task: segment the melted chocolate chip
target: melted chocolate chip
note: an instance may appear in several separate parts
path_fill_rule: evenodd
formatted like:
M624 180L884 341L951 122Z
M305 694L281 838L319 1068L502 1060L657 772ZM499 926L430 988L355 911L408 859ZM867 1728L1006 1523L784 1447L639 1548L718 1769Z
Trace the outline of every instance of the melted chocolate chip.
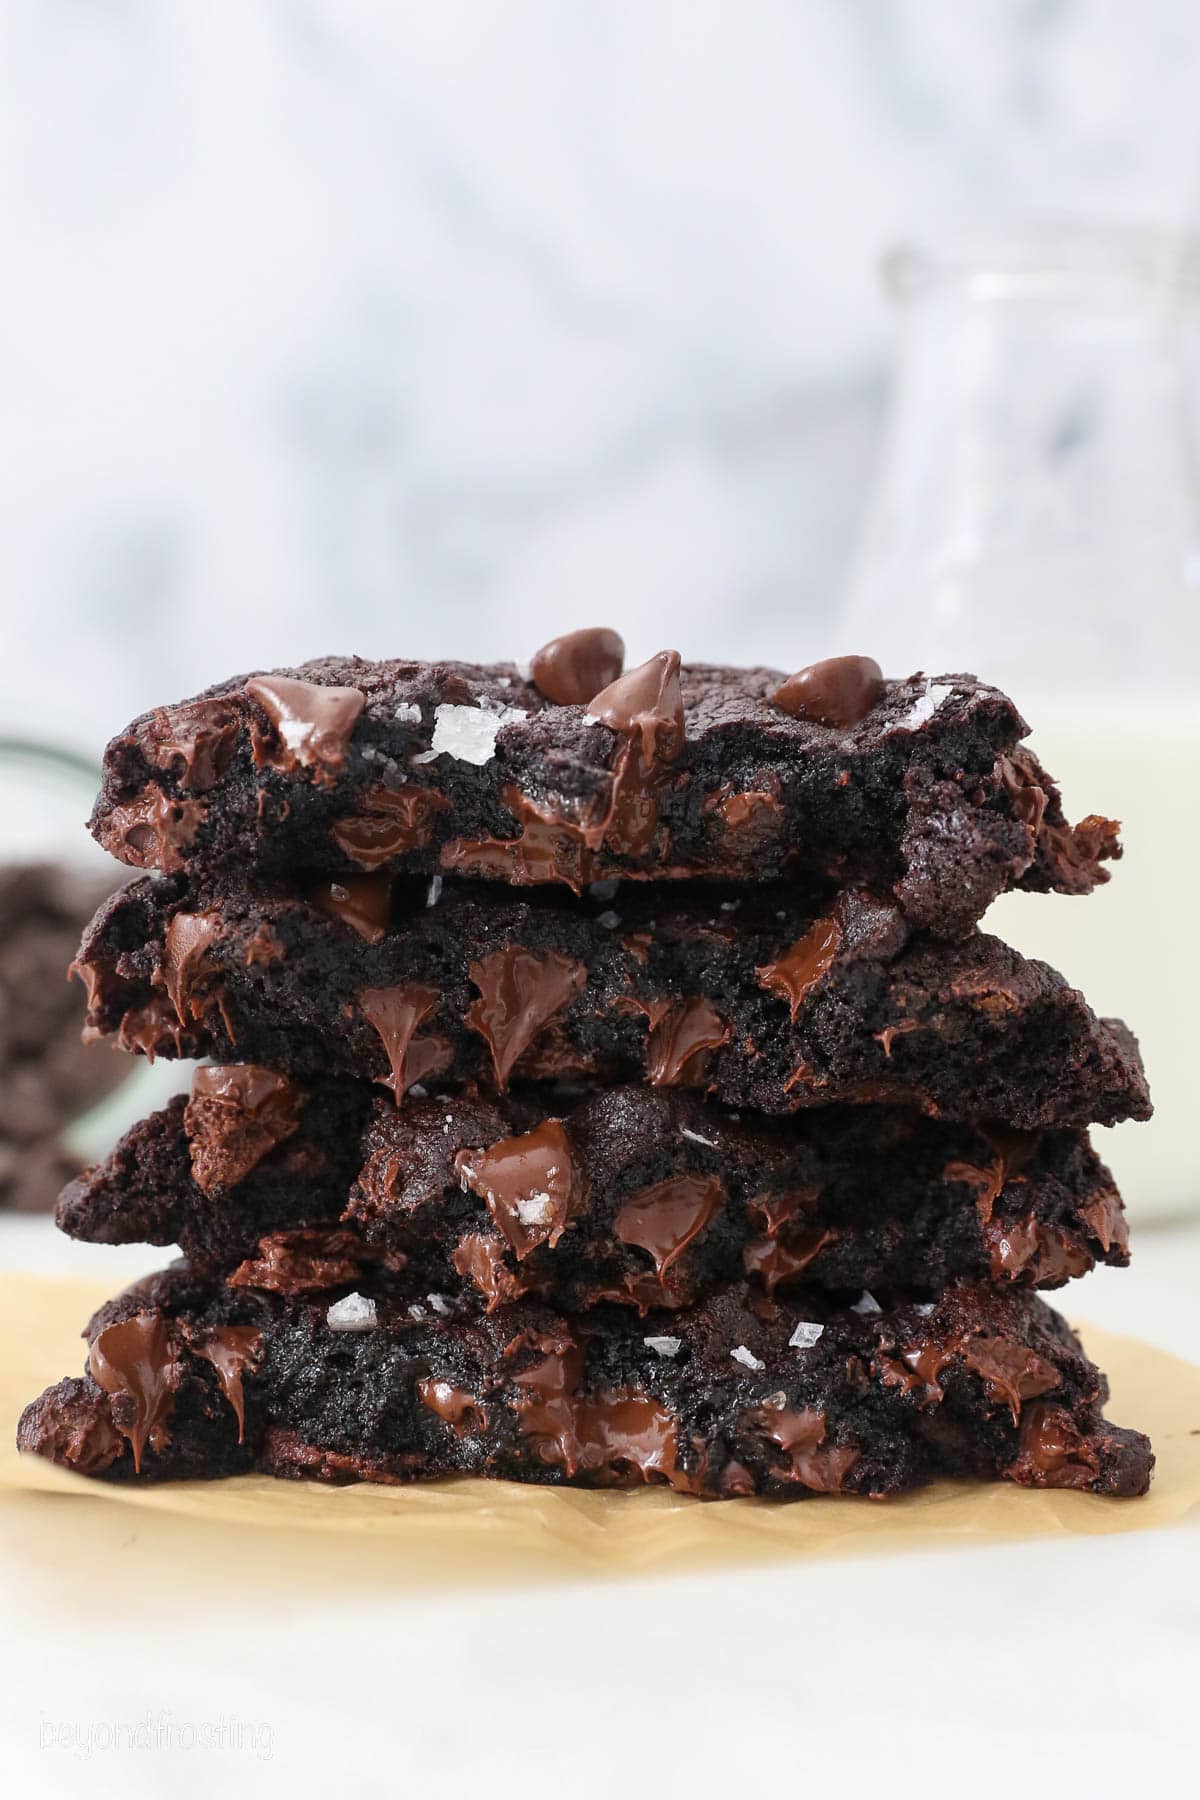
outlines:
M1018 1456L1010 1472L1013 1478L1028 1485L1056 1488L1089 1489L1094 1486L1100 1471L1100 1462L1093 1446L1087 1442L1064 1407L1041 1403L1026 1409L1022 1417Z
M499 1305L513 1301L531 1290L533 1283L527 1275L511 1269L506 1260L506 1245L500 1236L487 1233L469 1233L462 1238L452 1254L452 1263L457 1272L466 1279L471 1280L487 1300L487 1312L491 1312Z
M209 951L222 937L219 915L215 912L202 911L194 914L176 913L171 918L164 935L163 976L167 991L181 1024L186 1024L199 1018L204 1008L195 1005L191 997L198 978L212 972L207 960Z
M467 1390L456 1386L447 1380L428 1377L418 1383L417 1391L421 1402L443 1420L451 1425L460 1438L487 1430L488 1424L487 1411L478 1399Z
M184 1115L193 1179L205 1194L236 1186L269 1152L296 1132L304 1099L303 1090L285 1076L252 1064L205 1066L195 1071L190 1099Z
M807 1406L795 1412L786 1408L765 1405L748 1415L748 1423L756 1426L789 1457L793 1479L812 1490L823 1493L836 1493L842 1490L845 1476L859 1459L859 1451L847 1446L825 1445L826 1421L820 1410Z
M782 1239L772 1234L750 1241L743 1250L743 1263L748 1276L756 1276L761 1280L768 1295L772 1296L778 1286L803 1274L827 1245L836 1240L838 1234L831 1229L815 1227L796 1227Z
M376 944L385 936L391 917L391 883L388 875L381 871L370 875L343 877L318 883L308 891L308 902L325 915L348 926L367 942Z
M616 632L603 628L589 628L575 631L553 639L535 653L530 666L533 683L544 697L559 705L586 705L621 676L624 659L624 642Z
M253 1327L215 1326L204 1339L191 1345L193 1352L211 1363L217 1375L223 1394L235 1413L238 1423L238 1444L244 1442L245 1416L243 1377L246 1371L257 1363L262 1347L262 1334Z
M215 785L230 763L235 747L239 721L238 709L225 697L190 702L156 714L153 724L146 734L146 752L156 767L173 776L179 787L197 793L206 792Z
M971 1337L963 1346L962 1355L965 1365L980 1378L991 1398L1002 1400L1009 1407L1014 1425L1019 1423L1022 1401L1045 1394L1061 1384L1058 1371L1024 1344L997 1337L979 1334Z
M352 1231L336 1228L308 1227L268 1234L260 1239L257 1257L243 1261L227 1279L230 1286L265 1290L286 1296L324 1290L355 1283L359 1279L364 1263L378 1258ZM402 1266L404 1258L388 1258L391 1266Z
M784 842L786 834L786 811L777 793L766 789L738 791L723 789L704 802L704 812L718 819L723 853L743 860L756 855L773 856Z
M117 1035L117 1042L121 1049L143 1054L152 1063L156 1054L168 1042L177 1054L183 1054L184 1039L180 1021L166 996L153 993L141 1007L127 1009L122 1016ZM89 1034L85 1031L85 1042ZM104 1034L96 1032L97 1037Z
M729 1025L705 997L699 996L671 1003L665 1010L649 1012L651 1026L646 1045L646 1077L653 1086L702 1086L706 1084L709 1054L724 1045L731 1035Z
M832 727L847 727L859 723L873 708L883 692L882 670L874 660L868 657L842 656L812 664L787 678L771 696L772 704L786 714Z
M588 718L604 724L622 737L639 737L645 761L649 764L674 761L683 746L684 720L679 674L680 658L676 651L662 651L624 675L595 695L588 707Z
M165 1440L165 1428L172 1409L180 1375L163 1318L156 1314L141 1313L100 1330L90 1347L88 1362L93 1380L113 1399L112 1422L132 1446L135 1469L139 1474L147 1440L156 1448Z
M139 868L175 873L185 868L185 852L190 850L207 813L206 803L193 799L174 800L158 786L149 784L136 799L113 806L96 830L105 848L126 863Z
M995 774L998 784L1009 800L1013 817L1020 823L1026 826L1035 838L1040 833L1049 798L1034 774L1035 765L1029 755L1018 750L1010 755L998 757Z
M585 967L553 951L537 954L521 947L506 947L470 965L469 976L481 995L467 1010L466 1020L489 1044L497 1084L504 1090L516 1062L549 1020L586 986L587 974Z
M584 1363L581 1349L571 1338L546 1336L532 1339L518 1338L508 1349L514 1353L529 1347L542 1352L537 1361L514 1376L514 1384L524 1391L518 1406L521 1432L532 1440L535 1454L547 1464L561 1466L570 1478L586 1472L601 1485L627 1484L631 1475L646 1480L663 1480L684 1491L692 1491L698 1479L680 1469L675 1421L661 1401L639 1389L626 1387L586 1398L576 1397Z
M381 1082L400 1100L410 1085L447 1070L453 1058L451 1046L443 1039L435 1037L424 1038L415 1036L417 1029L435 1010L440 996L434 988L415 983L384 989L366 989L360 994L358 1003L361 1011L380 1036L391 1067L391 1074Z
M687 1176L664 1180L638 1192L625 1201L615 1216L613 1230L622 1243L645 1250L653 1259L660 1283L687 1246L703 1233L726 1199L724 1188L717 1176Z
M271 674L250 680L243 691L266 711L271 729L264 734L255 723L252 727L255 761L287 772L301 766L310 770L316 780L328 783L344 764L352 732L365 703L365 696L358 688L321 685Z
M804 936L772 962L755 970L761 985L789 1003L793 1021L797 1017L807 996L833 965L841 945L842 929L836 916L818 918Z
M665 650L611 684L592 700L586 716L606 725L623 739L614 767L608 813L601 825L599 841L606 842L620 854L639 858L654 846L658 825L657 785L665 768L675 761L683 749L685 726L679 675L679 653Z
M520 1261L543 1243L553 1250L570 1220L586 1207L587 1178L576 1162L569 1137L560 1121L549 1119L522 1136L504 1138L483 1151L462 1150L455 1159L455 1171L486 1204L494 1220Z
M1106 1256L1114 1246L1120 1253L1128 1252L1129 1234L1121 1200L1115 1189L1107 1191L1080 1208L1080 1214L1090 1233L1100 1244Z
M559 881L580 894L590 877L596 848L600 840L585 826L529 799L512 783L501 789L500 798L517 823L520 835L512 839L452 840L441 849L440 860L442 868L462 875L500 880L522 886Z
M432 841L434 816L450 806L446 797L436 789L411 786L400 789L374 788L362 795L359 813L335 820L329 832L342 853L366 870L374 871L398 856L426 846Z

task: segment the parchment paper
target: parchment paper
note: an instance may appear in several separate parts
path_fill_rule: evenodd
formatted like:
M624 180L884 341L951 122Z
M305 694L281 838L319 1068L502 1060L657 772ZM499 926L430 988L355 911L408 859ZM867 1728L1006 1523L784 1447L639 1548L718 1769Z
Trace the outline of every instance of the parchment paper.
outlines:
M1150 1496L1130 1502L1071 1492L943 1482L912 1496L880 1503L827 1497L787 1505L751 1499L707 1504L657 1488L613 1493L458 1479L398 1488L361 1484L337 1488L256 1477L142 1486L94 1482L16 1452L12 1439L20 1409L49 1383L83 1368L82 1324L107 1294L92 1284L10 1276L0 1277L0 1409L6 1422L0 1456L0 1491L78 1496L216 1525L369 1537L381 1558L419 1574L470 1581L525 1567L547 1574L628 1573L726 1564L737 1560L927 1549L937 1543L997 1542L1061 1534L1094 1535L1150 1529L1181 1520L1200 1503L1200 1369L1143 1343L1083 1326L1086 1348L1111 1378L1110 1419L1150 1433L1158 1460Z

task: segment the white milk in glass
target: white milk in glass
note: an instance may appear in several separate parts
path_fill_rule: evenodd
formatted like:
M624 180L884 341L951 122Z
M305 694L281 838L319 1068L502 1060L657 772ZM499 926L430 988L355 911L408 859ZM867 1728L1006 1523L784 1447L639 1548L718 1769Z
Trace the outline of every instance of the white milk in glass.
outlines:
M1039 957L1058 968L1100 1014L1128 1020L1139 1037L1156 1111L1151 1122L1093 1131L1095 1147L1111 1168L1134 1218L1178 1214L1200 1207L1200 1161L1195 1144L1200 1102L1196 1079L1200 1058L1200 956L1194 935L1200 897L1200 734L1193 718L1169 707L1115 724L1111 712L1047 720L1030 705L1038 724L1029 740L1045 766L1060 782L1069 818L1097 809L1121 820L1125 858L1110 866L1113 878L1086 898L1006 894L989 910L983 925L1027 955Z
M937 258L908 253L891 260L888 285L902 307L900 348L882 464L836 650L876 656L890 675L970 671L1008 691L1033 728L1028 743L1060 786L1071 823L1092 812L1121 820L1125 859L1111 866L1111 880L1087 897L1010 893L989 910L983 927L1060 970L1100 1014L1124 1018L1140 1039L1156 1109L1152 1122L1095 1131L1134 1220L1200 1209L1200 1162L1193 1147L1200 976L1192 926L1200 893L1200 710L1194 697L1200 656L1200 246L1186 236L1085 231L989 240Z

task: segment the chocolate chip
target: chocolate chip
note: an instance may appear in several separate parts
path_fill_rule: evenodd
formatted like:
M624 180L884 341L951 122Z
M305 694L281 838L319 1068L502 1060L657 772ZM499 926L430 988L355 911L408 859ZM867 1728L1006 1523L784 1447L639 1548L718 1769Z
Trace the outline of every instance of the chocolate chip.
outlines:
M538 650L531 660L530 669L533 683L544 697L559 705L577 704L586 705L621 675L624 658L624 643L618 633L606 628L586 628L552 639Z
M858 724L875 706L883 690L882 670L870 657L842 656L815 663L788 677L771 696L772 704L788 715L833 727L844 727Z
M352 732L365 703L365 696L358 688L318 684L278 675L268 675L250 680L243 691L264 710L272 728L267 735L252 727L256 762L288 771L301 767L309 769L317 781L328 781L344 764Z

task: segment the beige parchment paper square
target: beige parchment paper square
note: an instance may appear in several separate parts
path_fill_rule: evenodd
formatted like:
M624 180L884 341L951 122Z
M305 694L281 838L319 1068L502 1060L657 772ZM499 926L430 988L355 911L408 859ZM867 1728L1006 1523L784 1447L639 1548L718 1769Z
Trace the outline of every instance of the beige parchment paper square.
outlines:
M1073 1492L942 1482L911 1496L880 1503L825 1497L788 1505L750 1499L708 1504L658 1488L606 1493L459 1478L399 1488L361 1484L337 1488L251 1476L220 1481L138 1486L94 1482L16 1452L13 1440L19 1410L51 1382L82 1370L81 1325L107 1294L92 1284L11 1275L0 1278L0 1411L6 1421L0 1455L0 1496L80 1496L205 1524L293 1533L353 1534L398 1568L468 1581L528 1567L543 1575L626 1574L725 1565L735 1561L925 1550L937 1544L982 1544L1058 1535L1097 1535L1150 1529L1179 1521L1200 1505L1200 1368L1136 1340L1083 1327L1087 1351L1110 1375L1109 1417L1150 1434L1158 1459L1151 1493L1142 1500L1120 1501Z

